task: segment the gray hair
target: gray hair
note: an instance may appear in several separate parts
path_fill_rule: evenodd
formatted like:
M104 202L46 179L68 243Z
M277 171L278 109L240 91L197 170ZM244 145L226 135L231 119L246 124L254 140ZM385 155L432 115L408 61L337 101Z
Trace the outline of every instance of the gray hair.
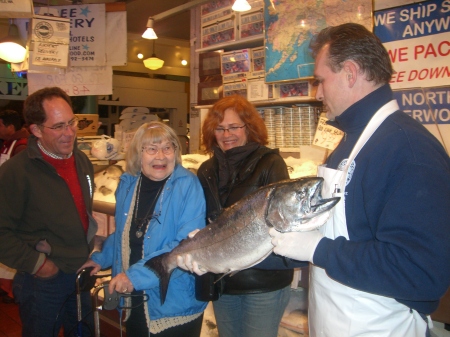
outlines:
M141 170L142 148L150 144L159 144L165 141L169 141L175 147L175 160L176 164L181 164L182 161L181 156L181 145L178 137L172 128L161 122L157 121L151 121L153 122L146 123L140 126L136 132L128 148L126 155L126 172L134 176L136 176Z

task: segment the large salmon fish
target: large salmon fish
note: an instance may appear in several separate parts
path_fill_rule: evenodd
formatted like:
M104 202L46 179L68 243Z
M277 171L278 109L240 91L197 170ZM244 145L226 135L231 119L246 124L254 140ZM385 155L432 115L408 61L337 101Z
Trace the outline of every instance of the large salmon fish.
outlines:
M144 264L150 269L156 273L160 280L161 303L164 303L171 273L177 266L176 259L177 255L191 254L194 260L198 262L201 267L216 274L231 274L252 267L266 258L274 250L268 230L272 227L282 232L311 230L307 223L313 218L329 210L336 205L340 198L322 199L321 194L323 178L317 177L307 177L297 179L287 180L265 186L246 196L228 208L226 208L216 220L197 233L194 237L183 240L172 251L150 259Z

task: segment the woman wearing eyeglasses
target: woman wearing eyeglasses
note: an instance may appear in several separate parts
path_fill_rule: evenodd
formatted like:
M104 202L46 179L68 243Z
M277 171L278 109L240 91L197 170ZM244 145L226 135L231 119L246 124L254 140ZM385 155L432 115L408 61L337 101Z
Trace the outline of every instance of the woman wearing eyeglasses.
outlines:
M165 303L161 305L159 291L159 278L143 264L150 258L172 250L192 231L205 226L205 202L200 184L196 176L181 166L180 144L177 136L171 128L160 122L151 122L143 125L138 129L128 149L126 156L126 171L121 177L116 193L116 208L115 213L116 231L105 240L102 251L92 254L91 259L82 268L93 266L92 275L102 269L112 267L112 279L109 285L109 291L115 290L119 293L129 294L121 305L133 308L125 311L127 335L133 337L153 336L166 337L200 337L203 312L207 303L195 300L194 275L176 268L171 276ZM146 294L149 300L144 303Z
M260 187L289 178L287 167L278 150L266 147L268 136L264 122L252 104L240 95L224 97L214 104L205 119L202 129L203 141L206 151L214 156L202 164L197 172L205 194L207 207L207 218L212 220L220 214L223 209L230 206ZM293 270L259 270L258 265L253 268L242 271L230 277L225 277L215 284L217 289L223 293L213 304L220 337L276 337L283 312L289 301L289 287L292 280ZM214 294L208 294L212 275L208 273L199 277L197 281L198 297L208 301L214 299ZM281 259L273 254L270 258ZM203 297L202 294L212 295Z

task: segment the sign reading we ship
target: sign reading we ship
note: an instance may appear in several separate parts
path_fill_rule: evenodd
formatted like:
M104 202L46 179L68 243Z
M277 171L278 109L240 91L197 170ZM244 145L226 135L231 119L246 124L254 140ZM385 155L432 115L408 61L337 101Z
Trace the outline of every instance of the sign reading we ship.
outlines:
M106 64L105 31L105 4L88 5L56 6L51 8L58 8L60 17L70 19L70 33L69 56L69 66L103 66Z
M375 25L374 32L380 39L388 51L395 71L391 81L391 87L395 89L419 87L436 87L450 84L450 0L432 0L419 3L375 12L374 19Z

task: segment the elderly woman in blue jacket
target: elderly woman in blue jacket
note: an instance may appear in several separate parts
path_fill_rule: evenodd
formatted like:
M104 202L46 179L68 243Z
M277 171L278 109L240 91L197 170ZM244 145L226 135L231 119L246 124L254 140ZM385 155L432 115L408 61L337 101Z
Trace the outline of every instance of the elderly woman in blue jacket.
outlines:
M142 125L137 131L129 147L126 157L126 171L121 177L116 193L116 208L115 212L116 230L105 241L101 252L95 252L82 268L94 267L91 274L112 266L112 277L109 287L109 292L130 293L134 296L126 296L123 305L132 309L125 309L127 335L135 337L152 336L167 337L172 336L199 337L201 329L203 312L207 303L195 300L194 277L191 273L177 268L171 276L165 303L161 306L158 277L143 264L153 257L172 250L192 231L205 226L205 202L202 188L196 176L181 166L180 143L174 131L163 123L155 121ZM143 295L148 295L149 299L145 303Z

